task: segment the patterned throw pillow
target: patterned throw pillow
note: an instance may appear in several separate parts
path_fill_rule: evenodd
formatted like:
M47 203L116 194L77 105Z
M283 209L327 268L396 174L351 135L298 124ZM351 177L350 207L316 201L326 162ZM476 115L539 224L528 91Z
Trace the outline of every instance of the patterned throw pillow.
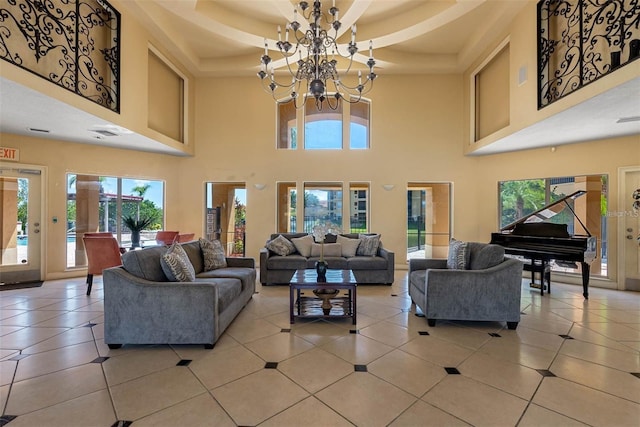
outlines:
M278 235L277 237L269 241L266 245L267 248L278 255L282 256L286 256L292 254L296 249L293 243L288 239L282 235Z
M465 242L451 239L449 247L449 250L447 262L447 269L455 269L464 270L468 268L470 253L468 249L468 244Z
M314 239L312 235L308 235L298 238L293 238L291 241L294 245L296 249L302 256L307 257L311 257L311 252L312 244L314 243Z
M211 240L200 238L199 241L204 263L204 271L209 271L227 267L225 252L219 240Z
M356 256L357 250L360 243L360 239L350 238L339 235L337 237L337 241L341 246L342 256L347 258Z
M356 251L356 255L363 256L376 256L380 242L380 234L375 234L371 235L359 234L359 238L360 242Z
M189 282L195 280L195 271L186 253L180 244L175 241L162 256L160 261L162 269L165 274L170 281L179 282Z

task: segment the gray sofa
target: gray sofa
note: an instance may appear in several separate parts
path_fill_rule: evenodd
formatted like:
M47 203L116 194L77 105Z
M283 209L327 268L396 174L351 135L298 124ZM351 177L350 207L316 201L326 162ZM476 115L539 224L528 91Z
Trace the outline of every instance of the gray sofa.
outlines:
M111 348L118 348L124 344L204 344L206 348L211 348L236 316L249 301L255 291L256 274L254 258L226 258L227 267L204 272L204 264L199 242L194 241L181 244L196 272L196 280L192 282L170 282L163 271L160 260L167 247L153 247L128 252L122 256L123 266L103 270L104 294L105 342Z
M381 242L375 256L355 256L351 257L337 256L324 256L329 269L348 269L352 270L358 284L382 284L391 285L394 280L394 253L382 247ZM265 245L260 251L260 281L263 285L280 284L288 284L297 269L314 268L319 256L304 256L297 252L284 256L279 255L268 249ZM280 234L288 240L308 236L308 233L277 233L271 235L269 240L273 240ZM325 240L327 244L337 243L338 235L327 234ZM351 239L358 239L360 235L353 233L348 234L340 234L340 236Z
M517 260L504 257L504 248L500 246L474 242L469 242L467 267L463 269L455 269L447 268L447 259L411 259L409 265L409 293L412 300L422 311L427 319L429 326L435 326L436 319L482 321L506 321L509 329L516 329L520 318L520 307L523 264Z

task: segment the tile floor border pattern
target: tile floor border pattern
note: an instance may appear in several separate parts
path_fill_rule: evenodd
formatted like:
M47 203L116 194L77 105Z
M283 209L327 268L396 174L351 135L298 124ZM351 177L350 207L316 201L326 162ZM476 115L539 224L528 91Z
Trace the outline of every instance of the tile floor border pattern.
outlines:
M393 287L364 286L359 289L359 321L355 330L349 321L303 320L289 326L287 287L261 287L211 351L194 346L126 346L119 350L109 350L102 340L102 283L98 277L91 297L85 297L82 279L47 281L42 288L1 292L0 297L0 399L3 410L0 425L13 425L53 413L53 418L76 412L75 401L99 395L113 419L101 425L143 425L149 420L161 421L203 399L221 425L283 425L306 408L314 408L338 425L409 425L426 413L436 423L469 425L494 424L522 426L549 423L575 425L621 425L640 416L640 294L592 288L590 301L583 301L579 287L554 283L554 293L541 297L523 282L522 321L515 332L496 322L441 322L429 329L424 318L416 316L406 292L407 272L399 271ZM10 410L21 406L15 398L32 386L35 394L52 386L45 384L48 377L70 378L89 364L101 367L93 388L81 395L71 394L48 403L36 402L17 415ZM161 379L180 391L158 406L148 402L130 405L120 398L132 390L151 392ZM267 392L253 395L256 413L243 414L238 409L237 391L249 394L256 384ZM606 403L605 414L594 414L592 408L567 408L567 394L577 395L578 405ZM330 363L335 372L320 380L309 372L310 363ZM93 346L78 360L64 350L78 351L84 343ZM268 394L274 384L286 391L286 400ZM382 392L395 397L383 406L373 398ZM410 373L398 372L397 366L404 364L414 369ZM498 416L480 408L479 403L500 412ZM214 369L227 366L235 373ZM91 330L90 338L78 329ZM372 414L351 407L366 407ZM358 386L372 391L363 394ZM96 374L82 371L79 376ZM513 382L500 373L516 378Z

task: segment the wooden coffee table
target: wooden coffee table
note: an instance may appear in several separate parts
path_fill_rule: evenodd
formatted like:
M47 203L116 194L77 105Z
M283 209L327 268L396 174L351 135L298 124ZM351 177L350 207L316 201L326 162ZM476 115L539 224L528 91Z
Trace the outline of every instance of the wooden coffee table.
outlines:
M357 282L351 270L327 270L326 281L318 282L315 269L305 269L296 271L290 283L290 324L294 323L296 318L311 317L322 318L351 317L354 325L356 324L356 304ZM332 290L347 290L347 295L339 297L327 291ZM300 295L302 289L315 291L314 296Z

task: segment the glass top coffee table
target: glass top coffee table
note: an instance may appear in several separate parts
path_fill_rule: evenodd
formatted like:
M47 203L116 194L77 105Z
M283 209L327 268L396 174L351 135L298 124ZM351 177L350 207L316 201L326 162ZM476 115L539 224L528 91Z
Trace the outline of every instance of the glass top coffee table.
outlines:
M351 316L353 325L356 325L356 302L357 282L351 270L327 270L326 281L318 281L316 269L304 269L295 271L290 283L290 324L294 323L296 318L311 317L321 318L338 317L346 318ZM301 290L312 290L315 296L301 295ZM338 296L340 290L346 290L346 296Z

